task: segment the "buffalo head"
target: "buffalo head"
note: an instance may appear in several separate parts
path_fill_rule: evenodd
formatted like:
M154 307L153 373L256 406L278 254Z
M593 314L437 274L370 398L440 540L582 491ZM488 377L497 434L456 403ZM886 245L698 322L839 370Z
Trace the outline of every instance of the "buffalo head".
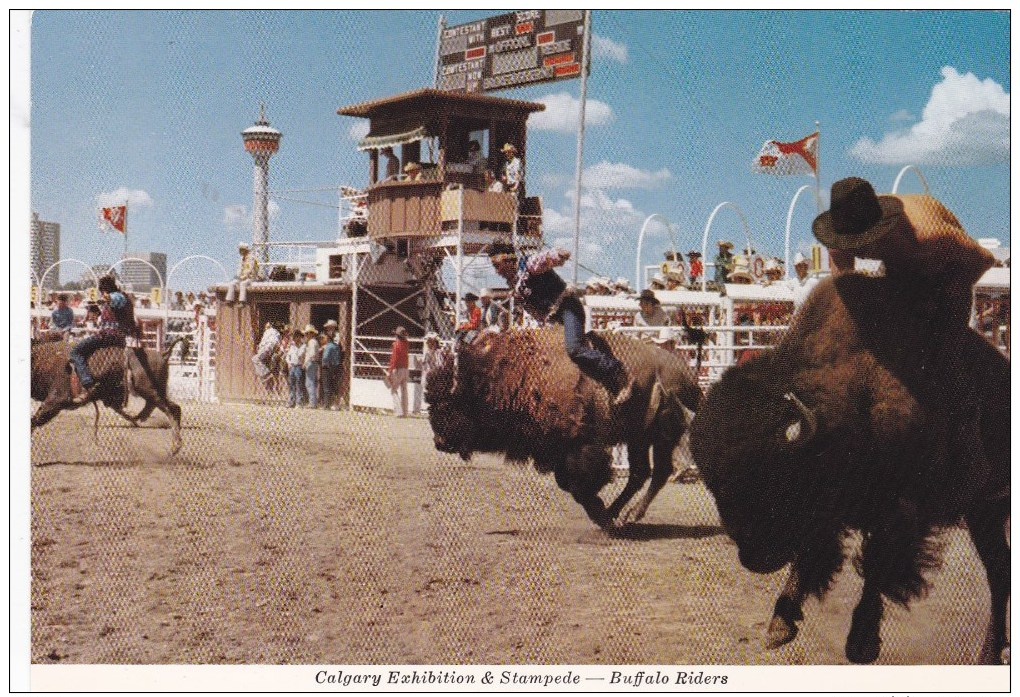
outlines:
M773 371L769 360L752 362L728 371L708 395L692 424L690 447L708 488L715 498L723 526L738 546L740 562L751 571L765 573L776 571L792 560L800 550L819 516L824 516L825 473L820 466L818 445L822 437L817 416L802 395Z
M434 434L434 445L440 451L459 454L462 459L468 460L476 449L481 431L476 419L472 417L471 401L464 381L458 380L456 359L452 354L448 354L442 364L429 373L424 397L429 407L429 421Z

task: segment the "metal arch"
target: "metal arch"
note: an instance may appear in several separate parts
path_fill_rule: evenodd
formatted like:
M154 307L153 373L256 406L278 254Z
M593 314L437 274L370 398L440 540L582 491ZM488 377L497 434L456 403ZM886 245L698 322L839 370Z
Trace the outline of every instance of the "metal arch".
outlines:
M673 227L668 219L661 214L653 213L646 218L640 231L637 249L635 271L635 283L634 288L639 290L643 288L641 273L641 254L644 236L648 225L653 219L657 219L666 225L668 230L674 255L676 254L676 241Z
M38 285L40 297L35 301L41 303L42 299L41 296L44 288L45 281L49 273L60 264L67 262L74 262L80 264L85 267L88 272L92 275L96 287L98 287L98 277L93 269L85 262L76 258L67 258L58 260L52 264L43 272L42 277L38 279Z
M127 261L139 261L151 268L156 274L160 282L160 287L165 293L166 285L162 276L157 268L149 262L143 259L132 257L128 257L119 260L110 266L110 270L113 270L122 264Z
M907 165L902 168L896 177L893 185L891 193L896 194L902 179L908 170L912 170L916 175L924 187L924 192L926 195L930 195L930 189L927 181L920 169L914 165Z
M197 254L188 256L180 260L171 268L167 275L167 288L170 288L170 281L174 272L182 265L186 262L197 258L205 259L214 263L221 269L225 280L229 281L230 276L226 269L218 260L203 254Z
M710 215L708 220L704 229L702 245L702 258L707 260L707 242L711 226L716 216L721 209L725 207L731 207L738 215L744 228L747 241L747 249L752 249L752 244L750 230L746 217L741 209L734 202L724 201L716 206ZM707 273L703 273L702 278L702 291L707 291Z
M791 277L790 272L790 258L791 246L790 248L792 217L795 206L801 194L806 190L814 188L812 185L803 185L797 190L792 199L787 214L785 234L785 256L784 267L785 277L788 281Z

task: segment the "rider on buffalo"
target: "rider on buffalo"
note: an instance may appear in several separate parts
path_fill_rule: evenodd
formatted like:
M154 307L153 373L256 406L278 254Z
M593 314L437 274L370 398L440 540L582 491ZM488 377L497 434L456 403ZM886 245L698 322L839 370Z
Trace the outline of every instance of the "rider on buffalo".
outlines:
M553 321L563 324L566 350L572 361L585 373L603 385L613 398L613 405L621 405L631 398L634 380L620 361L611 354L585 342L585 313L579 299L568 290L566 282L553 270L568 260L571 253L561 249L554 248L519 258L513 246L505 243L494 243L489 248L488 254L495 271L505 279L518 302L539 322Z
M110 276L104 276L99 280L98 289L102 297L98 332L77 343L70 351L69 359L80 381L81 391L74 399L74 403L81 404L87 402L96 382L88 367L88 358L97 350L104 347L125 347L127 337L139 338L139 331L135 320L132 303L118 288L115 280Z

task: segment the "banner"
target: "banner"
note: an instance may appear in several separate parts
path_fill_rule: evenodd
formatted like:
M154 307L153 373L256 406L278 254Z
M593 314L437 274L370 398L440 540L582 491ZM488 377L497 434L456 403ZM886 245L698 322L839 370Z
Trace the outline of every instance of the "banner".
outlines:
M125 205L101 208L100 228L105 231L110 228L123 234L126 234L126 226L127 205Z
M819 132L816 132L802 139L791 143L780 142L774 140L766 141L759 153L752 163L752 172L779 175L793 175L804 174L817 176L817 151Z

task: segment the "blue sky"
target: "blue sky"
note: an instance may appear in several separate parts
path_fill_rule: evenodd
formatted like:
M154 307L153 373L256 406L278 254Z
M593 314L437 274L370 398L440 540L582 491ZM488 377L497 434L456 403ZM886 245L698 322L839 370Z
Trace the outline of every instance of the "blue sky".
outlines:
M862 175L887 192L903 165L918 164L935 194L954 210L973 237L997 237L1009 245L1009 15L1001 12L598 12L594 12L594 58L588 93L581 263L604 276L633 276L637 236L645 217L656 212L673 222L682 251L699 246L708 216L720 201L733 201L745 212L757 250L781 255L787 208L796 189L811 178L752 174L750 163L766 139L797 140L821 124L821 180L824 191L841 176ZM237 12L36 12L31 26L31 207L44 219L62 223L62 256L109 263L123 252L122 237L97 230L96 205L129 195L129 249L168 252L170 266L189 254L208 254L235 271L237 241L251 239L252 165L239 133L255 121L260 101L284 139L271 164L271 190L312 189L367 182L367 155L356 150L359 120L336 115L337 107L431 85L438 12ZM495 93L500 96L545 101L550 109L529 121L528 188L545 199L547 241L568 242L571 229L576 114L579 80ZM336 238L335 194L287 194L311 203L276 199L271 224L272 241ZM794 249L808 245L815 206L810 196L802 196L793 217ZM723 211L713 225L711 237L740 240L743 232L735 213ZM198 286L219 279L216 268L199 264L181 271L177 281ZM666 238L656 225L645 242L644 263L660 261ZM505 11L445 11L448 24L458 24ZM908 174L900 191L920 191L918 180ZM68 265L61 280L77 279L80 270Z

